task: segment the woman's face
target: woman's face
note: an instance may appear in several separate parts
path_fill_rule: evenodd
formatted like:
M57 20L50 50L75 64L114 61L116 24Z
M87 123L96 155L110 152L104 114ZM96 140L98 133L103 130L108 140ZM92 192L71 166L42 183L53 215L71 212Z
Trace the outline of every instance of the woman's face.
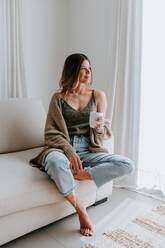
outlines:
M81 65L81 66L78 79L79 81L79 83L89 83L91 80L91 67L88 61L89 60L84 60L82 64Z

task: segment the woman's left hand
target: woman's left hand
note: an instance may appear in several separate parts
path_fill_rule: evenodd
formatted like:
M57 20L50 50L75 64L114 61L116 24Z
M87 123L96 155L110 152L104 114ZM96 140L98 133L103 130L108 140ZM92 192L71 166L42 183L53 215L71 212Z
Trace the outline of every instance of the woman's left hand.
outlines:
M104 125L104 123L100 124L98 124L95 126L95 130L96 129L98 130L103 129ZM103 119L100 117L99 116L96 120L96 121L101 122Z
M106 115L107 105L107 101L106 96L104 92L99 90L95 90L95 96L97 107L97 112L99 112L103 113L103 117L104 119ZM102 130L104 126L104 122L101 124L97 124L95 127L96 130ZM102 119L103 118L99 117L98 116L97 121L102 121Z

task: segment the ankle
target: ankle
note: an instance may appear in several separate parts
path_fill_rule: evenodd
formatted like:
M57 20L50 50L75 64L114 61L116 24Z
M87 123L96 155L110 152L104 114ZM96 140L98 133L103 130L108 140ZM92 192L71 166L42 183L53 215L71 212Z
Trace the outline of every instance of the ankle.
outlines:
M76 210L79 215L82 215L87 214L86 207L81 204L81 205L78 206Z

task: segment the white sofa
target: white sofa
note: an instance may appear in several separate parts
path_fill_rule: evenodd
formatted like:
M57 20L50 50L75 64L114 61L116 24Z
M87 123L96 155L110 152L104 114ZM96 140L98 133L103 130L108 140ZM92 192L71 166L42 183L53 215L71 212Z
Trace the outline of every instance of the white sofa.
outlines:
M46 118L46 114L40 100L34 99L9 99L9 100L0 100L0 245L1 245L43 226L48 224L73 213L74 209L59 193L53 181L49 179L48 175L36 168L29 165L29 160L38 154L44 143L44 127ZM112 192L112 182L107 183L98 190L92 181L77 181L77 187L80 196L85 205L89 206L108 196L110 196ZM113 153L113 138L108 142L109 151Z

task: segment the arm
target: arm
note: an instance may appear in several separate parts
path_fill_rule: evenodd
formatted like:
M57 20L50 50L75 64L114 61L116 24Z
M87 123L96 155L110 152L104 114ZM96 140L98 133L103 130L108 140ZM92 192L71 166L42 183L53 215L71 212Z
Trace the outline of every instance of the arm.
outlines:
M103 141L108 139L112 137L111 124L105 117L106 117L107 105L107 101L105 93L101 91L96 91L95 89L95 97L97 109L98 112L102 112L104 117L104 124L100 125L96 125L96 127L90 129L90 138L91 144L89 148L90 151L93 152L108 152L108 150L104 147L104 143ZM100 121L99 118L96 120Z
M97 112L99 112L103 113L104 118L105 118L107 109L107 101L106 96L104 92L99 90L96 90L95 93L95 97L97 109ZM97 129L102 129L104 125L105 124L99 124L101 125L97 125L96 128ZM102 119L98 118L97 121L99 121Z
M95 97L97 108L97 112L102 112L104 116L105 119L107 108L107 101L106 96L104 92L99 90L96 90L95 93Z

